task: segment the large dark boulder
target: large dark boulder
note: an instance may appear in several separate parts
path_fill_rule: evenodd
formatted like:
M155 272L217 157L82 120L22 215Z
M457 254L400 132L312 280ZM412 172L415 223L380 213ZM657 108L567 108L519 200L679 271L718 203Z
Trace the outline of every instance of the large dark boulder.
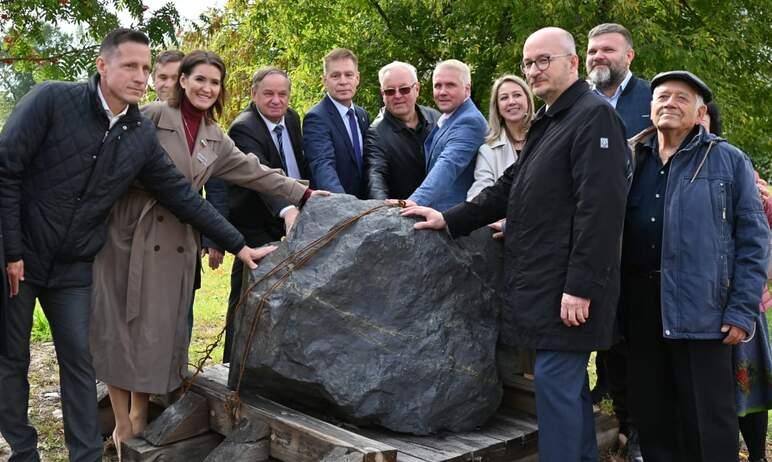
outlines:
M487 275L482 278L474 268L485 269L478 254L477 261L445 232L413 230L415 220L401 217L398 209L390 206L360 219L320 250L303 266L295 267L285 282L269 293L250 345L246 344L260 300L284 272L266 278L253 288L234 319L236 328L229 382L234 388L239 379L243 354L248 347L240 393L257 392L286 403L317 408L358 424L375 424L400 432L427 434L441 430L466 431L482 424L498 409L502 394L495 358L500 304ZM335 225L366 210L384 204L380 201L361 201L349 196L337 195L331 198L311 199L304 208L290 237L250 275L250 286L287 257L328 232Z

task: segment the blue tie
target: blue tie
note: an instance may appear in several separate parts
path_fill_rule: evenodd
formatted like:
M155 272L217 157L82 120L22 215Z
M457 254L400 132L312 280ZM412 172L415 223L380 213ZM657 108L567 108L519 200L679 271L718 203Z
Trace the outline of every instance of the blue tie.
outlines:
M274 130L276 136L279 153L286 172L287 176L298 179L300 178L299 168L294 157L286 154L283 144L283 131L284 127L281 125L275 125Z
M347 113L354 151L357 163L358 170L361 172L362 170L362 153L360 144L359 139L358 126L353 108L350 108Z

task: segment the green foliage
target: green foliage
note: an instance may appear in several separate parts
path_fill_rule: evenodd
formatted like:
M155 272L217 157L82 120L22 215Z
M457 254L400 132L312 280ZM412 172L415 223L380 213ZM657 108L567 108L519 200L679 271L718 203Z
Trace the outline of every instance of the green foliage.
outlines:
M33 72L37 81L52 79L76 80L94 72L94 63L102 36L119 25L118 12L124 12L130 15L132 22L131 27L145 31L156 47L163 48L170 44L177 45L176 29L180 24L179 15L171 2L148 15L141 0L0 0L0 66L12 66L16 72ZM65 24L78 29L73 35L62 33L61 29Z
M587 45L586 32L601 22L619 22L630 29L635 39L637 56L632 68L636 74L649 78L664 70L687 69L698 74L712 87L723 110L726 136L752 156L756 165L768 175L772 175L770 117L765 103L772 101L770 27L772 10L767 0L690 1L674 0L611 0L589 1L544 0L540 2L485 0L299 0L292 3L281 0L230 0L223 11L212 15L205 25L184 36L184 49L207 48L219 52L229 66L231 98L223 122L227 124L249 100L250 76L259 65L273 64L288 69L293 80L292 105L302 113L322 97L321 58L334 46L350 47L360 58L361 82L356 100L374 116L381 105L376 74L380 67L396 59L416 65L422 85L421 102L431 104L431 69L440 59L457 58L473 67L473 99L486 111L491 82L503 73L517 73L523 42L530 33L543 26L556 25L573 32L581 56Z
M31 333L31 341L36 342L48 342L52 341L52 335L50 327L43 311L39 304L36 305L33 315L33 321Z

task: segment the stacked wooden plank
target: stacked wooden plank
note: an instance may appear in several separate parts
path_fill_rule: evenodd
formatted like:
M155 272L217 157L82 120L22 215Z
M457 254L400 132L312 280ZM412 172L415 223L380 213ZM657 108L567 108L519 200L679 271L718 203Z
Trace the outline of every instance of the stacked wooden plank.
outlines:
M173 460L220 462L252 461L315 462L439 462L464 461L487 462L530 462L536 460L537 425L535 416L520 409L513 409L508 405L521 406L532 397L532 384L526 379L520 382L520 390L509 390L498 414L481 428L465 433L444 433L431 436L412 436L375 428L341 427L258 396L241 397L239 420L235 420L228 408L227 366L219 365L205 370L195 381L189 392L166 409L161 416L150 424L143 436L123 443L122 452L125 462L139 462ZM596 419L600 444L605 444L615 437L616 426L612 418L598 415Z

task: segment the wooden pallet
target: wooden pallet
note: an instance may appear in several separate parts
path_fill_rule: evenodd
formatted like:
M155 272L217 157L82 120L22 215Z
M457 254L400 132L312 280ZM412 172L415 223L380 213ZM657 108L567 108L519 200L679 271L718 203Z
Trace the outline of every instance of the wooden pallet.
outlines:
M485 462L536 462L537 423L533 414L508 407L507 403L522 405L528 393L520 391L518 401L508 397L512 392L506 392L504 403L498 413L482 428L466 433L444 433L432 436L412 436L375 428L341 427L258 396L241 396L240 422L235 423L226 408L228 365L219 365L207 369L197 378L189 392L171 405L149 425L143 436L122 443L123 461L132 462L165 461L216 462L220 461L349 462L438 462L464 461ZM596 419L600 445L604 445L617 438L614 419L598 415Z

